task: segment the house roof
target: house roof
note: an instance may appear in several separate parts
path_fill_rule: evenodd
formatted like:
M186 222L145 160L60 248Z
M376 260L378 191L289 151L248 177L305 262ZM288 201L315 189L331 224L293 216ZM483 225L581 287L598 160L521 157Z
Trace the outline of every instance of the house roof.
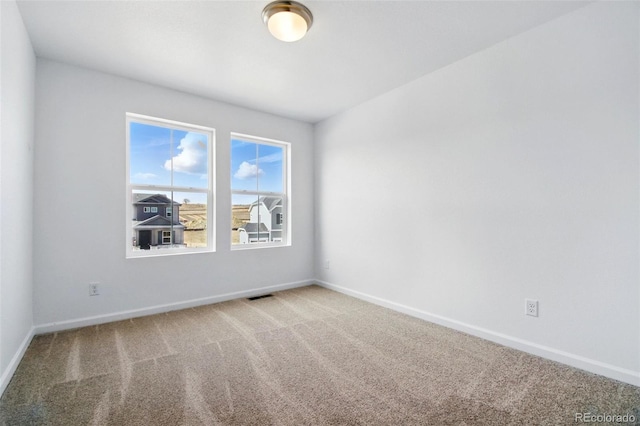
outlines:
M163 216L157 215L145 220L138 223L134 223L134 229L149 228L167 228L172 226L172 224L174 228L184 229L184 225L179 222L174 221L173 223L167 218Z
M257 233L258 231L258 223L249 222L245 223L242 227L239 227L243 229L248 233ZM265 224L261 222L259 228L260 232L264 232L268 233L269 231Z
M146 204L160 204L171 205L171 204L179 206L181 205L180 203L173 201L164 195L162 194L153 194L137 193L133 193L133 205Z
M275 208L279 206L282 206L282 197L272 196L261 196L257 201L251 204L249 208L256 205L260 203L263 203L268 210L271 211Z

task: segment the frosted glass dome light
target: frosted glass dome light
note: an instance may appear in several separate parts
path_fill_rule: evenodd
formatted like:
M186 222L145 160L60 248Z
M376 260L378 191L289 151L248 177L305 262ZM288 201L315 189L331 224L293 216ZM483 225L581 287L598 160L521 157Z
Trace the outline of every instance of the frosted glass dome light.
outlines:
M313 19L310 10L300 3L293 1L276 1L267 5L262 12L263 19L269 30L272 35L281 41L290 42L300 40L306 33L312 25Z

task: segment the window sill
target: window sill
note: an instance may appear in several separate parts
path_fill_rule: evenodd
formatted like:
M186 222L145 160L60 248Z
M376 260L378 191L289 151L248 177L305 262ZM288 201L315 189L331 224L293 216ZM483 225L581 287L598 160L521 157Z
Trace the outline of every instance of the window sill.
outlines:
M189 255L194 254L211 253L216 252L214 248L186 249L177 249L161 248L163 249L142 250L128 251L126 255L126 259L147 258L151 258L171 256Z
M231 251L238 251L258 249L274 248L283 247L289 247L292 245L289 243L250 243L248 244L235 244L231 245Z

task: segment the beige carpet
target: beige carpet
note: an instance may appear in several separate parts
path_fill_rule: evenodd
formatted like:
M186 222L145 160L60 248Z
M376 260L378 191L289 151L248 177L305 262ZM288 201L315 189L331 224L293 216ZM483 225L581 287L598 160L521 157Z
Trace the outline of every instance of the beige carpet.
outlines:
M575 424L576 413L640 416L640 389L526 354L363 302L316 286L274 293L273 297L250 301L245 299L35 337L0 402L2 425L46 424L57 425L213 425L217 424L342 425L492 425Z

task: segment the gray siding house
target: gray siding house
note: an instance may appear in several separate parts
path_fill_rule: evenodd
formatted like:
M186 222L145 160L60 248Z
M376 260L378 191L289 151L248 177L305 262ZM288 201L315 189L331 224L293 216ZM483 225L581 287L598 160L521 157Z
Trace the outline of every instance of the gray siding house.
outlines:
M284 221L283 210L283 202L281 197L271 196L263 196L249 206L250 221L238 228L240 235L240 243L271 242L282 241L283 235L283 225Z
M184 245L184 225L179 222L179 210L180 204L161 194L133 194L133 247L145 250L155 248L168 247L178 245Z

